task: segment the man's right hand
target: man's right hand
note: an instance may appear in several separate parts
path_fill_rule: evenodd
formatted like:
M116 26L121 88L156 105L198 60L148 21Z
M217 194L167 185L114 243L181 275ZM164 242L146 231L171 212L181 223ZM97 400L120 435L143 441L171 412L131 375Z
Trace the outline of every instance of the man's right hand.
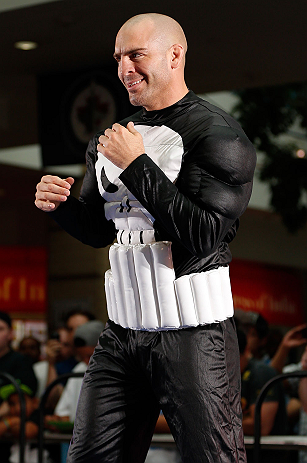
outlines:
M68 196L70 195L70 190L75 180L71 177L64 179L59 178L58 176L47 175L42 177L41 181L37 185L36 190L36 194L35 205L40 209L46 212L54 211L61 203L66 201Z

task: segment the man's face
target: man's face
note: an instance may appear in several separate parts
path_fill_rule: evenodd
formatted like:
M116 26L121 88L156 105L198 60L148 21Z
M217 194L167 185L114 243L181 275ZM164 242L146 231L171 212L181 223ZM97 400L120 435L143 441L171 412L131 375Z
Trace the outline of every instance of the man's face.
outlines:
M130 102L136 106L142 106L149 111L163 108L166 106L164 101L167 97L169 89L171 73L170 58L170 49L167 49L159 37L155 36L152 24L145 23L141 23L131 26L124 26L119 32L116 39L114 56L118 64L118 76L128 91Z
M70 316L66 324L67 329L70 335L71 343L73 343L73 341L74 333L77 327L82 325L88 322L89 320L87 316L82 314L75 314L71 316Z
M257 330L254 326L249 326L247 329L246 335L247 339L247 345L250 351L255 358L259 354L260 349L265 345L266 341L266 338L259 338L259 336Z
M61 344L61 348L60 355L61 359L64 360L70 358L73 354L73 344L71 340L71 336L67 329L60 329L59 332L59 340Z
M12 339L12 331L8 324L2 320L0 320L0 352L3 351L8 348Z
M39 361L40 353L40 349L39 345L35 339L27 338L20 343L19 350L19 352L29 357L35 362Z

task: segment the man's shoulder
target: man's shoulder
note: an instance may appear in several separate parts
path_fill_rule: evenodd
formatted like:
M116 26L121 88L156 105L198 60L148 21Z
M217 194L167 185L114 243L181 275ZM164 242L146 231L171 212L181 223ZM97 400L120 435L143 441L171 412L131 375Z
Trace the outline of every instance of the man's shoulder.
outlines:
M190 95L190 100L193 104L192 109L197 112L206 116L210 121L214 125L218 125L231 127L237 129L242 130L241 126L237 120L230 114L220 107L219 107L199 96L194 94L193 92L190 92L191 96Z
M26 357L22 354L16 351L12 350L10 350L10 351L0 358L0 363L13 364L22 364L25 362L26 364L30 362L27 357Z

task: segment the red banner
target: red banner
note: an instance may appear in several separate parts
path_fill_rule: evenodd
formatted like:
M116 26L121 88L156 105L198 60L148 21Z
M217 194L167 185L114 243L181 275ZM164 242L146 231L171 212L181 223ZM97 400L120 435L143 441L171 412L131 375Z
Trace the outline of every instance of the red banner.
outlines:
M21 313L32 314L45 313L47 306L47 253L45 248L41 247L0 247L0 310L12 313Z
M303 314L303 283L301 278L297 271L291 269L263 264L259 263L234 259L230 265L230 273L234 302L234 307L247 311L252 311L261 313L268 322L275 325L294 326L305 322Z

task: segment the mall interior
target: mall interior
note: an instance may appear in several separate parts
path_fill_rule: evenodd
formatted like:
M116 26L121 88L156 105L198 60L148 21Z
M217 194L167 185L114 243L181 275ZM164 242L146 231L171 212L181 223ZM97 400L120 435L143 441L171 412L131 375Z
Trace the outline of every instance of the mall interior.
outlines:
M107 318L103 276L109 267L108 249L95 249L82 244L67 234L46 214L34 207L35 187L45 173L75 178L72 194L78 197L85 169L85 151L89 135L134 112L117 77L116 63L113 58L114 39L119 28L132 15L152 11L154 5L145 0L140 4L116 0L109 2L102 0L0 0L0 7L0 196L1 214L0 237L0 310L10 313L14 324L16 346L25 335L36 335L42 342L61 324L65 314L74 309L88 310L105 323ZM183 26L188 40L186 79L189 88L206 100L230 112L235 102L234 90L304 82L307 78L305 47L307 32L302 19L307 13L307 3L303 0L294 2L266 0L219 2L213 0L185 2L181 0L155 0L154 11L174 17ZM271 209L269 186L257 178L263 157L259 155L254 181L254 188L250 204L241 219L237 237L231 244L233 259L230 269L235 308L261 313L273 327L277 327L284 333L291 328L307 321L307 226L294 233L288 232L279 215ZM97 121L87 119L88 97L92 92L99 101ZM301 150L307 150L307 133L295 140ZM83 110L82 125L79 116Z

